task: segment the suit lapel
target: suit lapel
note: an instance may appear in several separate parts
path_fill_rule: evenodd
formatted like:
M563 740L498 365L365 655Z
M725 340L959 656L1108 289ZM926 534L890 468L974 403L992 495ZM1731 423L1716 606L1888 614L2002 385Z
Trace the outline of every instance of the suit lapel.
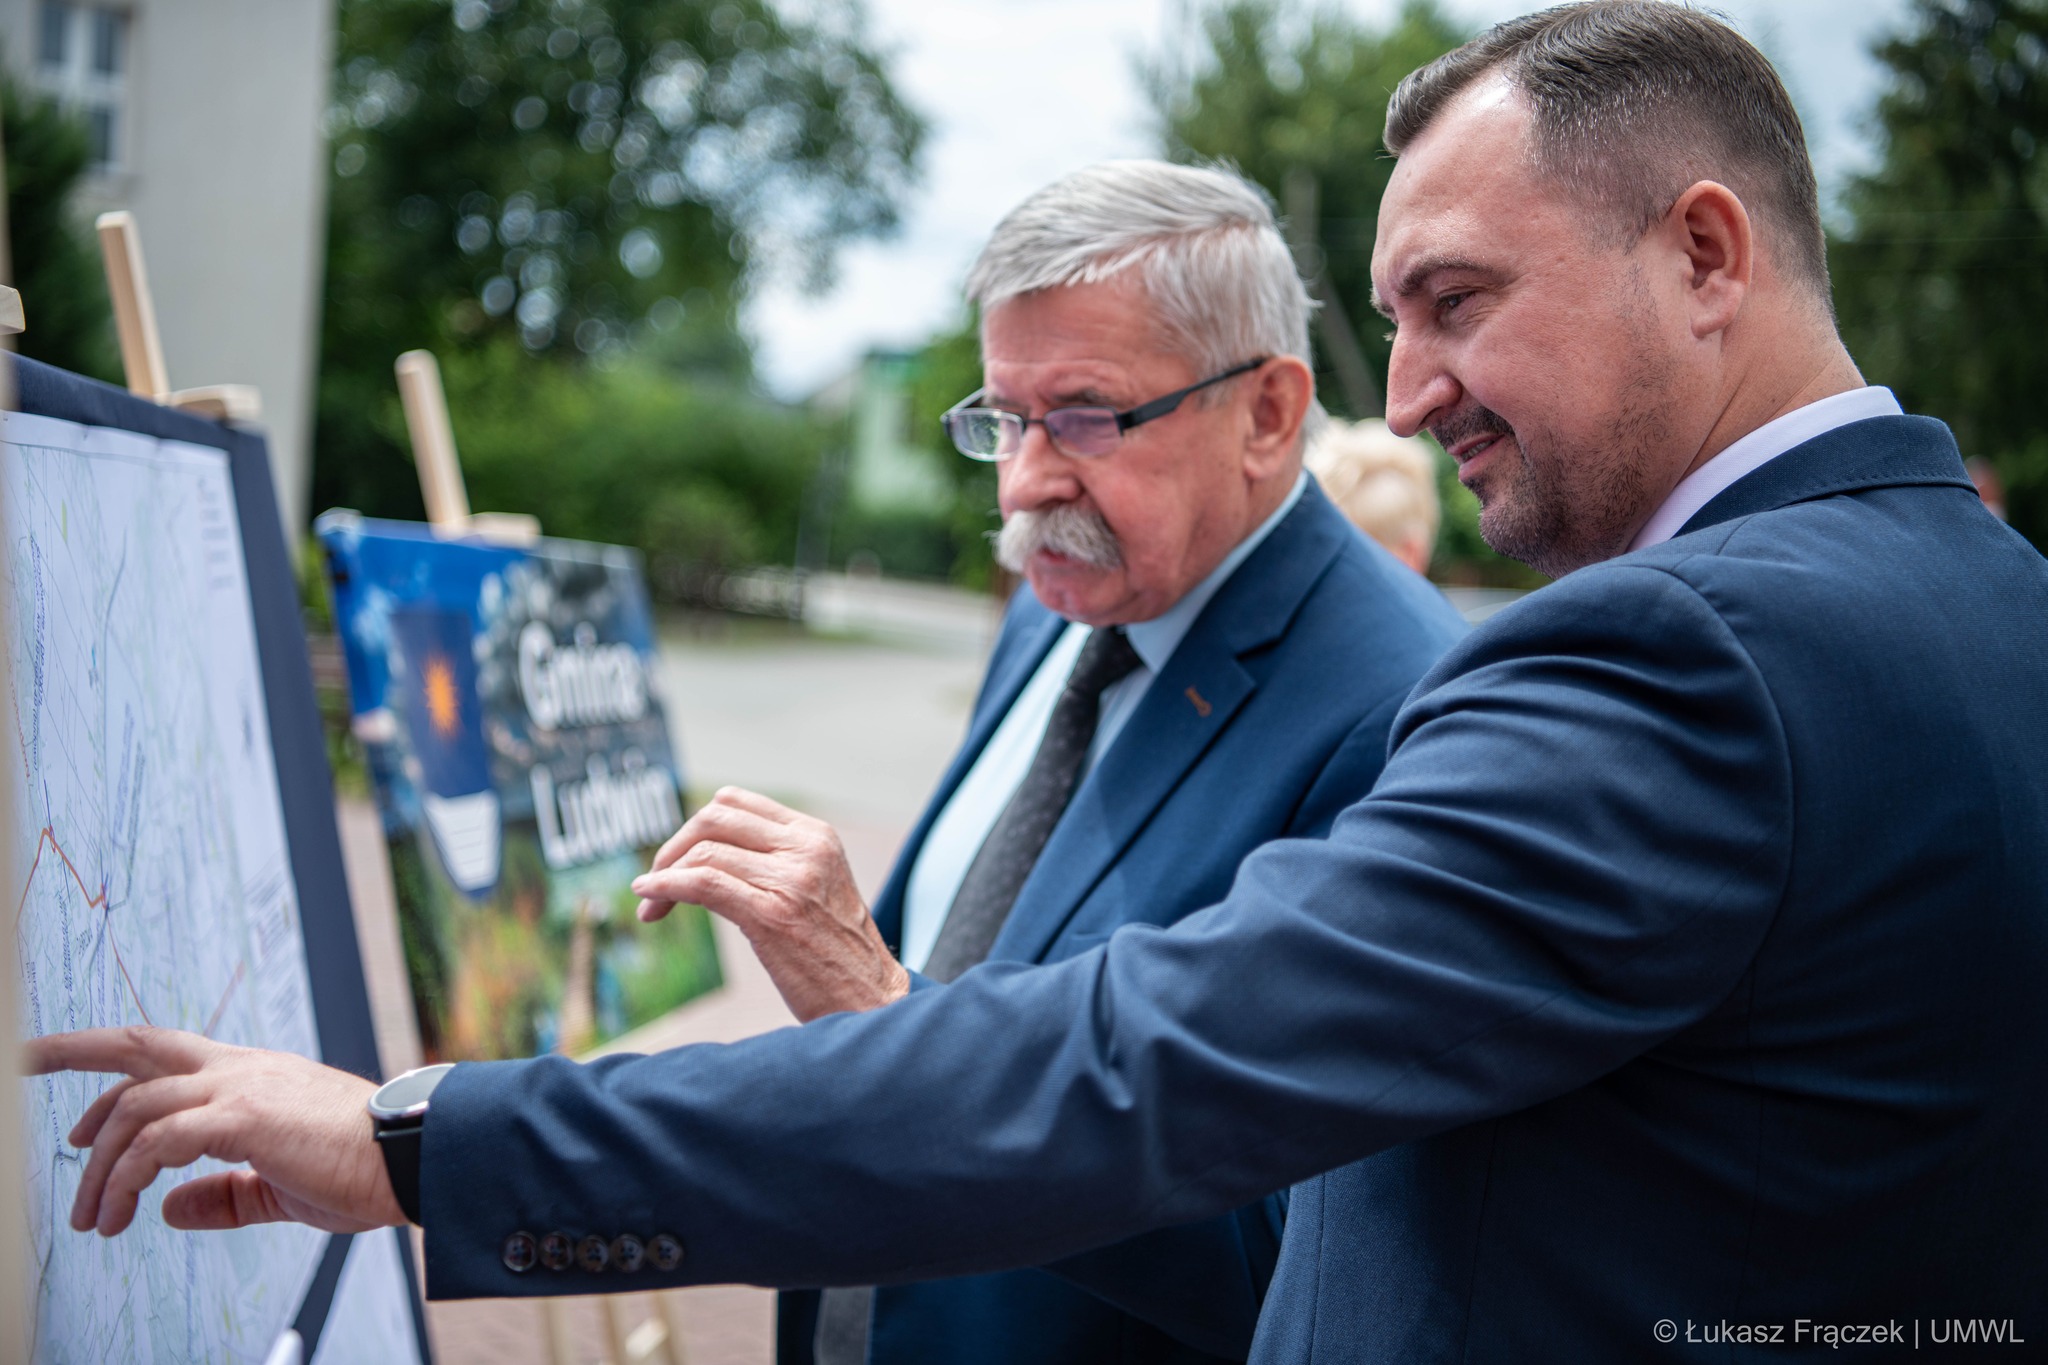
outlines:
M1070 623L1036 603L1027 586L996 647L965 739L898 855L887 881L871 909L880 932L893 951L900 949L903 903L910 872L932 827L1055 642Z
M1679 530L1681 535L1775 508L1840 493L1885 486L1947 484L1973 489L1950 431L1938 420L1915 416L1881 416L1850 423L1824 433L1772 459L1717 494Z
M1229 725L1260 683L1241 659L1285 634L1300 604L1353 532L1311 481L1300 502L1216 594L1144 694L1143 699L1095 770L1085 779L1040 856L991 952L991 958L1016 961L1040 960L1076 910Z

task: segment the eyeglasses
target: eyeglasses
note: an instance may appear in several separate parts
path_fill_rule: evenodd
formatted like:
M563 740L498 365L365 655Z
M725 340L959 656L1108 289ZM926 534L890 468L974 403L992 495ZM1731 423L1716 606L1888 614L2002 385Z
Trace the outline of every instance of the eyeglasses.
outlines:
M987 390L978 389L942 415L942 425L961 454L980 461L999 461L1013 457L1022 446L1029 425L1042 425L1056 449L1073 458L1094 458L1116 450L1127 430L1173 413L1191 394L1262 366L1271 357L1261 357L1122 412L1103 406L1071 406L1049 410L1043 418L1030 418L1010 410L973 406Z

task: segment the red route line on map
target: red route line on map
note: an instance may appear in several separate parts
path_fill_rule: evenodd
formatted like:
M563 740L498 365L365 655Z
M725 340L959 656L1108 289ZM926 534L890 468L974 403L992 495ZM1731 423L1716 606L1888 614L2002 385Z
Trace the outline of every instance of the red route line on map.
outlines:
M202 1031L202 1036L210 1038L224 1013L234 991L243 978L246 968L246 960L239 962L221 998Z
M35 856L17 907L15 928L18 933L28 894L32 888L45 845L55 849L86 898L87 908L104 908L107 902L107 890L103 887L95 897L66 852L56 838L53 827L45 826L41 831ZM109 945L113 950L116 962L138 1011L147 1023L154 1024L141 999L123 959L110 923L106 926ZM30 779L26 738L22 733L18 697L10 681L10 700L15 719L26 781Z
M52 827L46 825L40 833L36 853L17 906L16 929L18 933L28 894L33 886L45 847L55 850L85 897L87 909L103 909L107 902L107 892L104 886L96 896L87 885L57 838ZM146 1023L154 1024L141 999L123 959L109 923L106 927L108 942L113 950L116 962L138 1011Z
M104 909L107 902L107 893L104 887L96 897L89 888L50 827L46 826L41 832L36 852L17 907L16 928L18 932L27 897L33 885L45 847L55 850L84 896L89 909ZM108 942L135 1006L147 1024L155 1025L128 971L109 921L106 927ZM246 971L246 960L240 961L201 1033L210 1038Z
M95 897L56 838L53 827L46 825L41 832L36 852L17 907L15 928L18 933L28 894L33 885L45 845L56 850L86 899L87 908L105 908L108 894L104 887ZM137 1009L146 1023L155 1026L127 970L109 921L107 925L107 936L118 966ZM203 1031L203 1036L210 1037L246 970L246 959L238 965ZM18 694L10 680L10 702L16 724L19 749L23 761L25 783L31 780L26 739L22 731Z

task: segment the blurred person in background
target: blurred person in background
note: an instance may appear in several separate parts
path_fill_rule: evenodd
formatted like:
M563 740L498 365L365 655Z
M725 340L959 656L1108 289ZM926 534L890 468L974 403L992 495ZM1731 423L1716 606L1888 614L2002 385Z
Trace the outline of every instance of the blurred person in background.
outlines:
M1983 455L1969 456L1965 461L1965 466L1983 504L1999 521L2008 521L2008 515L2004 484L1992 462Z
M1305 464L1331 502L1358 528L1418 574L1427 574L1441 521L1433 448L1424 440L1396 436L1382 419L1367 419L1351 423L1329 418L1310 441Z

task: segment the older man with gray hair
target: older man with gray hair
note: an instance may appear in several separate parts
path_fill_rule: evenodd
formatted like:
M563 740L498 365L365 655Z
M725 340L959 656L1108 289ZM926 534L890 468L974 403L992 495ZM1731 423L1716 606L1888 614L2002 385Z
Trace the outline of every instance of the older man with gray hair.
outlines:
M747 791L722 791L657 858L647 917L680 900L708 903L743 927L798 1017L869 1008L949 980L986 959L1049 963L1081 954L1127 923L1168 924L1224 895L1245 855L1273 838L1317 836L1379 770L1393 710L1463 627L1438 593L1354 534L1302 470L1304 429L1315 413L1308 345L1309 300L1262 192L1228 171L1132 160L1089 167L1036 193L1001 221L968 279L981 310L985 384L946 414L946 429L963 456L997 463L1003 525L996 555L1027 581L1009 608L966 739L870 913L831 828ZM781 1362L1190 1362L1243 1356L1278 1240L1280 1205L1271 1200L1234 1215L1099 1251L1062 1266L883 1288L784 1295L778 1315Z

